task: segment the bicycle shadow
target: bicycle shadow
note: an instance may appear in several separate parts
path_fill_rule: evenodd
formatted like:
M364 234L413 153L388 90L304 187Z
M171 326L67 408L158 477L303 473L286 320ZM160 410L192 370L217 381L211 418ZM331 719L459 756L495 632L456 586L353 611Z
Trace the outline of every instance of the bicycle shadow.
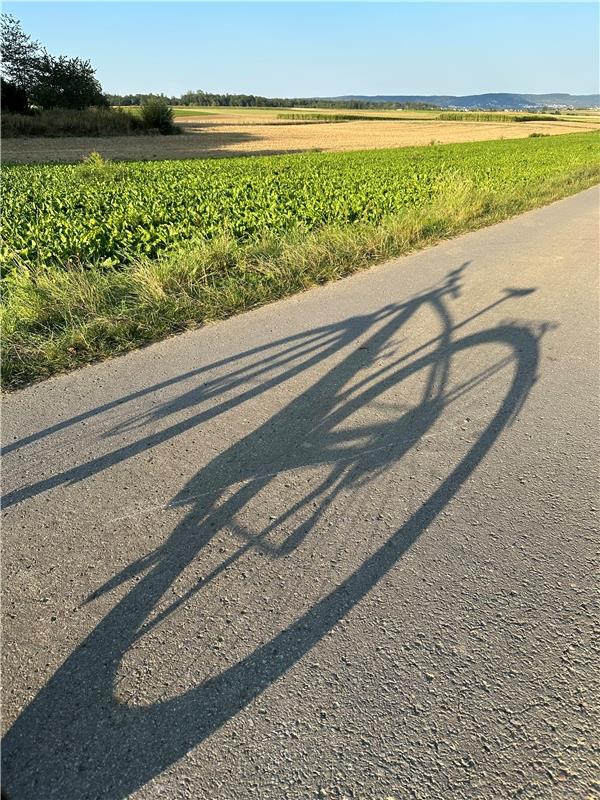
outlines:
M4 780L15 797L125 798L203 741L267 689L313 648L390 570L443 509L485 457L504 428L520 410L538 373L540 340L547 327L508 322L454 339L452 334L493 307L534 290L511 289L491 305L455 324L447 302L460 294L464 265L449 273L444 283L402 304L393 304L317 338L307 332L308 344L297 361L285 352L276 358L285 371L267 379L264 391L280 386L284 380L324 361L359 334L366 339L268 420L209 462L168 505L190 509L161 547L134 562L90 595L88 603L136 576L138 580L71 655L18 718L5 737L2 753ZM164 621L254 547L272 559L287 559L315 531L330 505L344 493L374 482L392 465L397 465L440 420L448 405L507 368L513 370L504 395L482 432L429 497L394 532L322 598L236 663L176 696L144 706L117 705L114 692L119 666L134 643ZM282 473L319 466L318 482L276 514L257 533L238 522L244 511ZM218 532L225 529L240 542L237 549L185 593L152 617L159 603L184 569L199 556ZM420 346L381 361L390 343L424 305L434 310L441 331ZM257 393L245 387L248 371L234 374L186 393L175 404L184 409L217 397L226 385L243 391L223 404L231 409ZM505 354L449 389L449 375L454 357L488 346ZM418 401L382 416L363 414L389 392L411 381L421 375L421 392ZM68 480L80 480L129 456L123 448L70 472ZM153 435L156 444L222 412L221 404ZM167 412L163 407L114 427L111 433L142 426ZM65 481L65 474L54 484L37 485L26 497ZM264 376L260 362L250 372L252 379Z

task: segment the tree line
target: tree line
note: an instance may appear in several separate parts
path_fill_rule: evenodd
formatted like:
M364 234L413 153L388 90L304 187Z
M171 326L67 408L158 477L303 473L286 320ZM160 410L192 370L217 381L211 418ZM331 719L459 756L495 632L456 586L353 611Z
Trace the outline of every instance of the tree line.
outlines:
M190 90L179 96L170 96L138 93L125 95L111 94L106 95L110 104L116 106L138 106L152 98L159 97L163 98L172 106L229 107L311 107L353 109L396 109L400 108L419 109L433 108L433 106L419 102L411 102L403 103L371 101L352 99L296 98L279 98L267 97L251 94L213 93L200 90L194 91Z

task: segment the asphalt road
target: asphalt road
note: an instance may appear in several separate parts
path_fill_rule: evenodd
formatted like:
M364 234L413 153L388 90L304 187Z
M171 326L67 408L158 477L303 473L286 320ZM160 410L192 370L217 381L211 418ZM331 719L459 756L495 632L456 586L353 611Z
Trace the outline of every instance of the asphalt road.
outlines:
M297 799L598 798L598 638L592 633L597 616L598 328L598 189L594 189L508 222L456 239L339 282L10 395L4 402L3 555L4 620L3 779L10 800L117 798Z

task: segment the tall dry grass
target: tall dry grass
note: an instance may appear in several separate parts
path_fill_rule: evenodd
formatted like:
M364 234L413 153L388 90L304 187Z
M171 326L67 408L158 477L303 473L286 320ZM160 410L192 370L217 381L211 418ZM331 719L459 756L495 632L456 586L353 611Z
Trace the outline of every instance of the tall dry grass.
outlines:
M120 136L155 132L164 133L180 133L181 129L173 124L171 109L155 104L147 109L143 107L142 112L128 112L114 108L91 108L82 110L68 109L56 109L36 110L29 114L3 113L1 131L2 138L15 138L29 136L61 137L66 136Z

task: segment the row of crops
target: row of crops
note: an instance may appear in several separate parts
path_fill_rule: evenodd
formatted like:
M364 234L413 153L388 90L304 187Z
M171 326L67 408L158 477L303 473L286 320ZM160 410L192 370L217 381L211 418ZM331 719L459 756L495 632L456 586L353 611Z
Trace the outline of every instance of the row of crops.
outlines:
M371 114L351 114L319 113L315 112L301 113L281 113L277 114L277 119L284 120L290 120L312 122L337 122L376 121L394 121L394 117L389 115L385 116L379 116Z
M539 178L561 177L600 163L597 134L589 133L542 138L335 154L312 153L259 158L111 164L53 165L4 167L1 265L4 275L19 265L42 267L64 267L74 263L115 268L142 255L153 256L195 238L211 238L223 233L245 240L296 228L313 229L323 225L361 220L375 222L409 207L425 205L435 196L448 191L465 175L475 186L483 186L492 191L510 186L525 188Z
M443 112L436 117L441 120L450 121L492 122L530 122L534 121L543 122L552 122L557 120L557 117L549 114L508 113L496 112Z

